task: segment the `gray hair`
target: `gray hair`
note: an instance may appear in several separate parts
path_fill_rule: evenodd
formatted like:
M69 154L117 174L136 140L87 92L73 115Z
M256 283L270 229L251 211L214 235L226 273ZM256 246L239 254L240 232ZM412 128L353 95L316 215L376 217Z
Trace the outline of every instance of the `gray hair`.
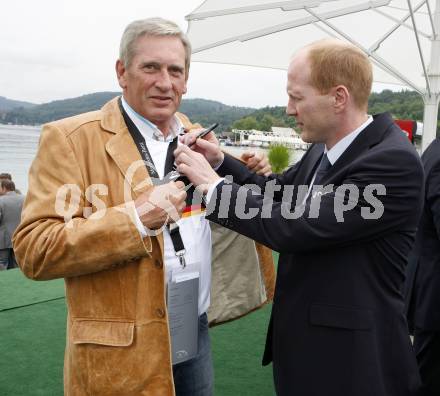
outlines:
M154 36L173 36L178 37L181 41L185 50L185 64L186 74L187 78L190 64L191 52L191 45L187 36L179 27L176 23L159 17L157 17L134 21L127 26L122 36L120 44L119 58L126 68L130 66L132 60L135 54L135 43L137 39L145 35Z

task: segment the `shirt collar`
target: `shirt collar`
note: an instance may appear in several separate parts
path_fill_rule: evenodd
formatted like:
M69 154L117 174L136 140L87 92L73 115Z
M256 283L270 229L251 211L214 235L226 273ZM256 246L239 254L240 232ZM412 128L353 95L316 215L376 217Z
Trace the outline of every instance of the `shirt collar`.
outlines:
M170 126L170 131L165 139L161 130L153 123L147 119L136 112L126 101L122 95L121 101L123 108L144 137L149 138L153 140L165 142L169 142L173 140L177 136L183 132L184 128L179 118L175 114L172 119Z
M356 129L347 135L339 141L328 151L326 146L324 152L327 153L327 157L332 166L334 164L350 145L359 134L363 130L373 121L373 117L369 114L367 121L366 121Z

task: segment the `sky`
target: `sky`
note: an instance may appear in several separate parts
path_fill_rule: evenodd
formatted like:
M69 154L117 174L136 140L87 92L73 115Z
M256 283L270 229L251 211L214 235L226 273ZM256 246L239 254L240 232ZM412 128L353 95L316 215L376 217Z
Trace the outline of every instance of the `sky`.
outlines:
M0 26L0 95L11 99L42 103L100 91L120 91L115 74L114 65L117 58L120 38L124 29L131 21L148 17L159 16L176 21L185 32L188 25L184 18L202 4L201 0L15 0L2 0ZM286 71L250 67L192 62L186 98L202 98L216 100L229 105L256 107L286 105Z
M7 1L3 0L0 27L0 95L12 99L40 103L69 98L100 91L120 91L115 75L114 65L118 55L120 37L127 24L136 19L159 16L176 21L185 32L188 28L184 16L189 14L200 4L202 0L127 0L123 1L107 0L23 0ZM231 105L255 107L285 105L287 99L285 91L286 75L285 71L238 66L200 63L193 62L191 68L186 98L202 98L216 100Z

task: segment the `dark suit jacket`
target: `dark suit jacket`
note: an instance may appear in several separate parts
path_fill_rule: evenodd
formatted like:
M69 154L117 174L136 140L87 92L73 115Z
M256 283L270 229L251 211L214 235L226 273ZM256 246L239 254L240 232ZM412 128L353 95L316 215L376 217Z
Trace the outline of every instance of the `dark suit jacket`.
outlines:
M425 195L423 212L417 233L415 246L409 258L407 289L407 299L409 308L408 319L412 329L416 327L425 330L440 331L440 139L436 138L423 154L422 159L425 171Z
M402 293L407 256L412 247L421 211L423 184L423 170L418 155L401 131L387 114L376 115L373 122L358 136L332 167L321 183L334 185L353 184L359 189L359 202L353 209L345 213L343 222L337 222L334 208L343 197L338 193L322 194L319 217L310 219L309 210L315 199L308 198L305 205L305 214L297 219L284 219L281 213L292 203L292 197L282 198L283 191L276 193L271 216L257 216L251 219L240 219L236 212L245 203L247 208L267 208L267 199L238 185L254 183L264 190L264 183L270 179L286 189L286 185L309 185L323 151L323 144L315 144L306 152L301 161L281 175L264 178L253 174L231 157L227 157L219 170L221 175L233 175L234 184L222 183L216 189L217 194L222 187L224 197L231 196L230 208L211 199L208 206L209 219L265 244L280 253L275 296L263 363L273 362L275 384L278 395L311 396L402 396L415 395L420 383L418 372L409 337ZM364 198L364 189L371 184L383 184L387 194L377 197L383 203L383 214L376 219L365 220L362 216L369 210L374 211Z

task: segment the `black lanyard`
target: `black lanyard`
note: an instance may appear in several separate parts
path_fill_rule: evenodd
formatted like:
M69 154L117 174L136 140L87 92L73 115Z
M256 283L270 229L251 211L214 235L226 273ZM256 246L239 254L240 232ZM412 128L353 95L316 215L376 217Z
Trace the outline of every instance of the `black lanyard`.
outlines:
M118 100L119 107L125 122L134 142L136 145L143 160L149 174L153 178L153 184L156 185L168 182L166 176L161 180L158 173L153 160L149 151L145 140L139 130L126 112L122 105L121 96ZM181 265L184 269L186 265L184 256L186 252L180 232L179 227L175 222L167 225L176 255L179 259ZM172 171L174 163L174 151L177 147L177 142L178 136L168 146L164 172L167 176Z

